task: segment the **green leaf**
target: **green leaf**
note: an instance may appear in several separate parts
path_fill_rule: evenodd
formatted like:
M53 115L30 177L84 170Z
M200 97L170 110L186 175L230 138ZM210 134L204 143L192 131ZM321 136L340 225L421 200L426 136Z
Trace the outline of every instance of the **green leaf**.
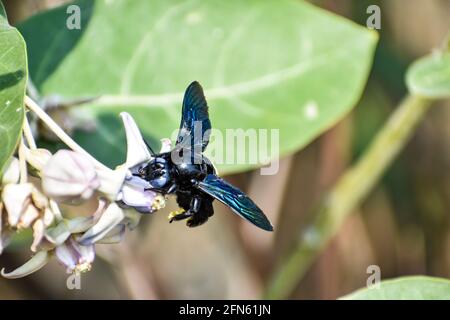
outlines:
M68 15L64 7L33 17L19 28L27 40L30 59L30 74L36 86L45 95L58 94L68 98L84 96L102 96L98 101L75 111L78 116L93 117L97 120L97 131L90 133L77 132L76 139L103 162L113 165L123 162L125 142L124 134L117 114L121 111L128 111L135 117L144 134L154 146L160 138L171 137L179 125L184 90L192 80L198 80L205 88L213 127L225 135L227 129L279 129L279 153L285 155L300 149L345 116L358 101L368 76L377 39L376 33L307 3L295 0L237 1L164 1L98 1L77 1L82 13L81 30L69 30L63 26ZM243 171L259 164L248 164L248 155L256 155L247 147L245 154L247 163L226 165L218 164L220 173ZM208 152L217 154L220 146L217 132L216 141L210 144ZM229 157L234 150L229 139L222 142Z
M26 64L26 49L23 39L17 30L9 25L7 20L5 10L0 1L0 139L1 143L0 152L0 175L3 170L5 165L14 152L21 134L22 127L24 116L24 107L23 103L25 94L27 73Z
M409 276L391 280L381 281L379 288L364 288L343 297L341 299L352 300L433 300L439 299L446 300L450 300L450 281L446 279L424 276Z
M450 53L435 53L420 59L411 65L411 66L408 70L406 77L407 85L411 93L414 94L430 98L443 98L450 97Z

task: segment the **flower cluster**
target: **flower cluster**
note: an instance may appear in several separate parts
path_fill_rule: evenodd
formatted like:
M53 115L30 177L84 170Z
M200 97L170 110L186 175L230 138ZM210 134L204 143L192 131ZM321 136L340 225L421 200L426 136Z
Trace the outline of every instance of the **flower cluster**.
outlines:
M127 143L127 161L113 170L100 163L73 141L32 101L28 101L27 106L64 142L73 150L62 149L52 155L47 149L37 149L26 118L24 125L24 135L18 147L18 157L12 157L1 178L0 191L1 195L0 208L0 254L9 243L14 234L30 227L33 233L33 241L30 249L34 254L29 261L20 267L10 272L1 271L2 276L8 278L17 278L25 276L41 268L54 256L71 272L83 272L89 270L95 257L95 244L104 243L116 243L121 241L126 230L133 230L138 224L142 213L151 213L165 206L165 198L161 195L149 190L148 182L133 173L137 172L143 164L152 159L134 119L127 113L120 113L125 127ZM72 218L65 217L60 207L62 203L74 206L81 205L86 200L97 201L97 209L89 215ZM162 147L167 148L167 140Z

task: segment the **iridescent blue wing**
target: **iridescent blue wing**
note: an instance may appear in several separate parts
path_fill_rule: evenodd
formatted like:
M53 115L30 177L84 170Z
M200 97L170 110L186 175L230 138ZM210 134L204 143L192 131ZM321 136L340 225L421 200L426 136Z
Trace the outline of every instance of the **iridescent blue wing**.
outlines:
M186 90L183 101L181 123L176 143L176 147L181 147L193 150L199 150L204 151L207 145L208 145L211 125L209 118L207 103L201 86L196 80L190 84Z
M268 219L257 205L244 193L237 188L215 175L210 174L202 181L198 183L197 188L208 194L231 208L235 213L257 226L267 231L273 231L273 227Z

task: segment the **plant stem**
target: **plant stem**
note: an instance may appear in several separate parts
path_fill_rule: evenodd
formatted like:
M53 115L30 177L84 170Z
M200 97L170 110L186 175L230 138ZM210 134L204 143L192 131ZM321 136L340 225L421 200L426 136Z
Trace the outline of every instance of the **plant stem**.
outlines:
M26 115L25 113L24 120L23 130L25 138L30 149L32 150L37 148L32 132Z
M70 136L65 133L53 119L40 107L39 107L37 103L33 101L30 97L26 96L25 101L26 106L32 111L48 126L50 130L52 130L55 135L69 147L73 150L77 152L81 153L89 157L94 163L97 167L102 169L111 170L96 159L92 156L73 140Z
M339 229L344 220L367 195L410 138L431 104L431 100L415 96L407 96L388 120L362 157L353 167L346 171L333 188L319 204L315 211L313 223L300 233L299 241L293 251L279 266L268 286L265 297L269 299L281 299L289 296L317 256Z
M20 178L19 182L22 184L27 183L28 179L28 174L26 161L25 154L25 150L24 139L22 135L20 142L18 151L19 165L20 174Z

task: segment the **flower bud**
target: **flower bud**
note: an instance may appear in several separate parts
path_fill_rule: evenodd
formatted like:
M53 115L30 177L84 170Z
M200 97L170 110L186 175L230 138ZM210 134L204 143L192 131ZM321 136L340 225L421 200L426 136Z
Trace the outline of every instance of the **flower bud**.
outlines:
M21 216L31 204L31 194L34 187L30 182L25 184L9 184L4 187L2 194L2 199L6 210L8 214L8 222L10 226L14 227L20 222Z
M73 202L79 200L85 200L91 197L94 192L100 185L100 181L98 178L94 165L86 155L68 150L61 150L54 154L43 168L42 175L42 187L44 192L50 197L56 200L65 202L69 201Z
M1 177L1 181L3 185L10 184L14 184L18 183L20 175L19 161L16 157L11 157L11 158L8 165L5 170L3 176Z

